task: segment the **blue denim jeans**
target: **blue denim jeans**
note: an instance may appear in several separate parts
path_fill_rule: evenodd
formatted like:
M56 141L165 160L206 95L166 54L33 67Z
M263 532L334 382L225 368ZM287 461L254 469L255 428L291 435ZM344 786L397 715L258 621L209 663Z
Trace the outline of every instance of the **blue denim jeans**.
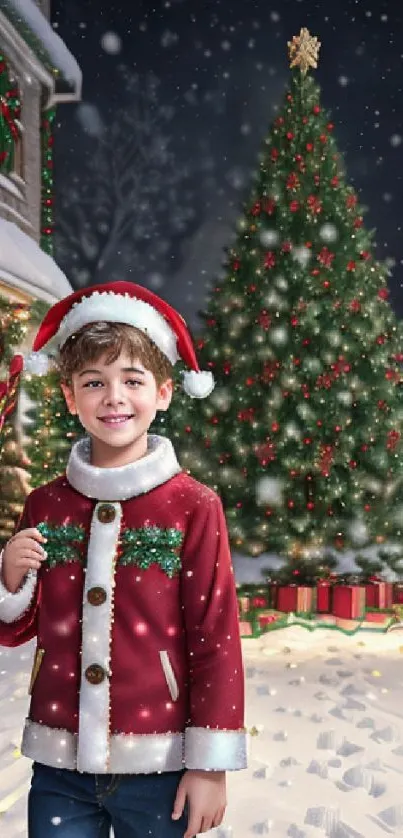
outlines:
M133 775L87 774L65 769L57 769L34 762L32 782L28 800L28 838L109 838L112 826L115 838L182 838L187 826L187 812L177 821L172 821L171 815L178 785L183 771Z

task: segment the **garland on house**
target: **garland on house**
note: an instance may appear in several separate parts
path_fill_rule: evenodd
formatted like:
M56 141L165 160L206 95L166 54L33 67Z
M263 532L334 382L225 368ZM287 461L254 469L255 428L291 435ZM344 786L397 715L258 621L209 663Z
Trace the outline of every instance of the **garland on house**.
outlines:
M54 248L53 243L54 222L53 213L54 207L53 150L54 138L53 134L56 109L52 107L44 113L41 126L41 153L42 157L41 198L41 235L40 244L43 251L52 257Z
M15 147L20 137L20 133L18 121L21 113L21 104L19 91L15 81L10 79L8 67L4 55L0 53L0 172L7 175L14 171L15 153Z

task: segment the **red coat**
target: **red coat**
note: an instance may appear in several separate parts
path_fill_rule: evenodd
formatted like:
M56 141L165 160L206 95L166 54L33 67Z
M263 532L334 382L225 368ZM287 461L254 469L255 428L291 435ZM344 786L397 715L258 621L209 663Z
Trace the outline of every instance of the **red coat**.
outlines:
M168 440L157 443L164 456L148 470L153 487L144 492L143 481L147 457L142 462L141 486L134 485L135 496L119 500L122 469L99 470L76 462L76 470L30 493L20 527L47 525L48 559L37 575L31 573L24 590L14 595L0 592L0 644L14 647L37 636L37 654L32 677L32 697L22 745L23 754L46 764L89 772L128 773L176 770L183 767L223 770L245 767L245 751L243 677L236 597L225 520L220 500L214 492L180 471ZM108 486L111 498L106 502L104 480L100 501L79 491L88 484L88 470L112 474ZM136 464L130 464L128 478L136 478Z

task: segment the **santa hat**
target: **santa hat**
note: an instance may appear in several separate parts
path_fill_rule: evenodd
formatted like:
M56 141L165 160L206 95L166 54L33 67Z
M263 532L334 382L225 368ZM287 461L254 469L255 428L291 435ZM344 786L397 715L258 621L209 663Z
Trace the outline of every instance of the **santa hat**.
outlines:
M144 287L125 281L118 281L103 285L93 286L73 293L57 303L48 311L41 324L33 344L33 351L26 361L26 369L36 374L44 374L48 366L48 358L38 351L52 340L59 350L72 335L88 324L100 321L126 324L135 327L146 334L173 365L180 359L190 368L184 375L183 387L186 393L193 398L203 398L209 395L214 388L214 380L211 371L200 371L191 337L184 320L178 312L159 297Z

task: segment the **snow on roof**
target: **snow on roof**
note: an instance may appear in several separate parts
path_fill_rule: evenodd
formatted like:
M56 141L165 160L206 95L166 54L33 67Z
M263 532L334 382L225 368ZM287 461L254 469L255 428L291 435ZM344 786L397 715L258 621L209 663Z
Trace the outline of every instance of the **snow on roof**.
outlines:
M53 259L40 249L36 242L13 223L0 218L0 277L12 287L20 289L34 298L53 304L72 292L72 288L66 277Z
M19 29L22 36L27 35L26 29L34 36L35 43L31 44L27 36L25 38L34 51L38 53L38 47L42 48L42 60L47 58L53 68L59 70L62 75L74 88L79 96L81 91L82 75L79 65L63 41L55 32L46 18L33 0L0 0L0 9L9 16L12 23Z

